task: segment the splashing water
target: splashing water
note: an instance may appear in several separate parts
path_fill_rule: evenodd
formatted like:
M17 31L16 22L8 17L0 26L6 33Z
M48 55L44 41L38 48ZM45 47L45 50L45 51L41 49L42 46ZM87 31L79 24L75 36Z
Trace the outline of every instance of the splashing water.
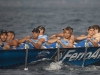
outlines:
M46 70L57 70L61 69L63 64L61 63L63 62L54 62L50 63L50 65L43 68Z

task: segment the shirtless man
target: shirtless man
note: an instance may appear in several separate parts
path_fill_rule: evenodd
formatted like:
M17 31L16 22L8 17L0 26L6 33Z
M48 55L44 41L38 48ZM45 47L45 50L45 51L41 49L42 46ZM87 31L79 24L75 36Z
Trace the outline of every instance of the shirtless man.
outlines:
M52 37L51 35L49 39L60 37L63 37L63 32L57 34L53 34ZM75 41L75 37L72 33L70 40L71 39L74 44ZM73 33L73 28L72 28L68 26L67 27L63 29L63 30L67 28L71 29Z
M98 42L99 47L100 45L100 29L99 25L93 25L94 29L94 34L93 38L95 38Z
M98 44L98 41L97 40L93 38L94 32L94 27L93 26L89 26L88 28L88 32L87 30L88 34L86 35L82 35L77 37L76 39L80 41L81 42L77 42L79 43L74 46L79 47L85 47L85 43L88 42L89 46L91 46L95 47L96 46L97 48Z
M72 30L68 27L65 28L67 29L63 29L63 34L62 39L59 37L51 39L48 40L48 44L42 47L47 48L56 48L57 41L59 44L60 42L60 48L73 48L73 41L70 39L72 34Z
M16 49L16 48L18 45L18 40L13 38L15 38L15 33L12 31L8 31L7 34L7 44L10 45L11 50L12 49Z

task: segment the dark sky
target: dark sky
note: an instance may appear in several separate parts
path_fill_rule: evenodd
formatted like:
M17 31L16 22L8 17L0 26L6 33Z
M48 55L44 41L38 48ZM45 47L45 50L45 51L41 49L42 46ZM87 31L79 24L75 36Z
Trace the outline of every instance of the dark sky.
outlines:
M40 6L44 6L48 7L53 6L61 6L74 7L99 7L100 5L100 0L0 0L0 6L5 6L9 7L7 6L16 7L29 7Z

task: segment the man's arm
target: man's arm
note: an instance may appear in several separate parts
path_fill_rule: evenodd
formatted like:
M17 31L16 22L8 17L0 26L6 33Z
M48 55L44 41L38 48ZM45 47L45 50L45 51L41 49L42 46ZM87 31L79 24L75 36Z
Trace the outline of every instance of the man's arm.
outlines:
M10 49L10 45L7 45L3 47L3 50L9 50Z
M89 36L82 35L80 36L79 36L75 39L78 40L82 40L87 38Z
M51 35L49 39L52 39L58 37L62 37L63 36L63 32L55 34L52 35L52 37Z
M56 42L58 41L56 40L60 40L60 37L56 37L58 38L50 39L48 40L48 44L50 44Z
M14 40L10 42L7 42L8 45L12 46L16 46L17 48L18 44L18 41L16 40Z
M27 36L23 38L18 40L19 43L23 43L28 39L30 39L30 36Z
M46 39L42 38L38 41L37 45L38 43L38 48L40 49L42 45L45 41L45 40Z
M36 49L39 49L39 47L38 43L34 43L31 39L27 39L26 41L31 43Z

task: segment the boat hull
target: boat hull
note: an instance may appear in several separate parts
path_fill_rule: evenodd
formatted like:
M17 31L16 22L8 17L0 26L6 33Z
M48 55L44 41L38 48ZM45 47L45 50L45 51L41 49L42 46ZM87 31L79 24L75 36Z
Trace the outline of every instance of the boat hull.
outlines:
M59 54L59 61L60 61L71 64L71 65L75 65L82 66L84 62L84 66L93 65L100 65L100 47L91 47L87 48L83 47L85 48L68 48L52 49L32 49L34 50L30 49L28 51L28 58L27 63L31 63L33 61L42 60L40 59L46 58L51 60L58 61L58 52ZM26 50L25 49L23 50L0 50L0 67L5 67L18 65L22 64L26 64L25 63ZM84 59L85 54L86 52L86 56ZM60 50L59 51L59 52L56 51Z
M26 50L0 50L0 67L5 67L18 65L23 64L25 64L25 62ZM30 62L39 60L43 58L45 58L49 59L53 56L56 51L56 49L42 50L44 49L35 49L33 50L28 50L28 56L27 63L31 63Z
M97 63L99 64L100 63L100 47L89 47L89 48L86 48L84 47L84 48L68 48L68 49L61 49L61 50L65 50L65 52L63 53L63 55L61 56L60 61L66 62L73 65L79 65L79 66L82 66L83 65L83 66L88 66L88 65L97 65ZM87 49L87 52L85 52L86 50ZM84 55L85 55L85 58L84 58ZM87 54L85 55L85 53ZM85 60L84 60L85 59ZM84 65L83 65L84 64Z

